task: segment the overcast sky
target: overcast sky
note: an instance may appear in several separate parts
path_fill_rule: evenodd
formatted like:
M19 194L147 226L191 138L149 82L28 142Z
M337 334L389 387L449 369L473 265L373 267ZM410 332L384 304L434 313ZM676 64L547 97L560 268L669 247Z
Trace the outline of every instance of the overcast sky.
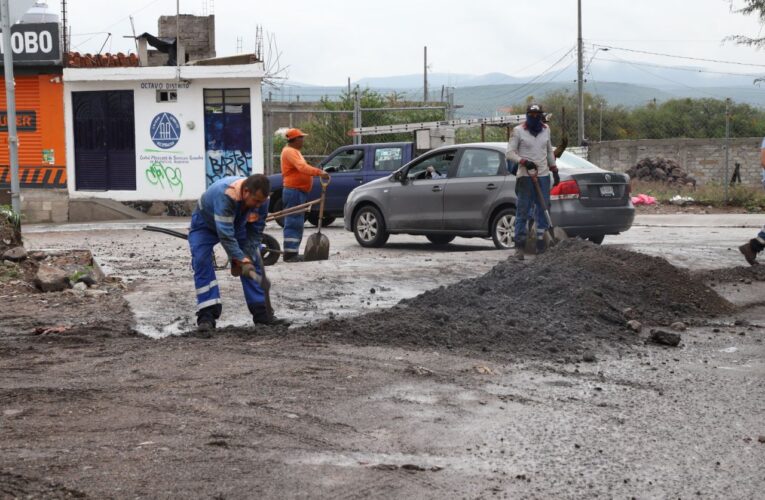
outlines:
M256 25L260 25L275 38L290 80L317 85L344 85L348 76L355 80L366 77L421 73L423 47L427 45L431 72L456 74L501 72L516 76L533 75L545 70L577 43L576 0L474 0L463 2L444 0L301 0L283 1L213 0L216 23L216 47L218 56L236 54L238 36L242 38L245 53L253 51ZM608 45L646 51L764 65L760 68L716 63L686 61L636 53L597 51L596 58L616 57L664 65L696 65L713 70L748 73L765 71L765 52L721 42L724 37L735 34L757 36L762 28L756 18L731 12L729 0L583 0L583 33L589 58L593 53L593 44ZM134 51L133 41L122 37L131 33L129 14L134 16L137 32L156 33L158 16L176 13L176 0L69 0L68 5L73 50L97 53L106 38L105 32L113 33L104 51ZM180 0L180 12L202 15L204 0ZM51 7L60 7L60 0L48 0Z

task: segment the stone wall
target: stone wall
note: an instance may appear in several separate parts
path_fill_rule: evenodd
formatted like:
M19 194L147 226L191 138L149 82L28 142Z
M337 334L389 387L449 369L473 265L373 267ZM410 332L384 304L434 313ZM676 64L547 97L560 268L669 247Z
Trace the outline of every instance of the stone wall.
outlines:
M180 17L180 41L181 45L184 49L189 61L216 57L215 46L215 19L214 15L208 16L202 16L186 15L182 14ZM160 16L158 23L158 33L160 38L176 38L176 16Z
M22 188L21 193L22 223L52 223L67 222L69 217L69 199L67 189L44 189Z
M641 159L647 157L662 157L676 161L688 174L696 179L699 184L712 183L723 183L725 176L725 141L721 139L649 139L645 140L632 140L610 141L591 144L588 153L588 159L597 165L613 171L624 172L634 165ZM733 174L735 163L739 162L742 184L761 185L762 169L760 165L760 146L763 138L739 138L730 140L729 168L728 179Z

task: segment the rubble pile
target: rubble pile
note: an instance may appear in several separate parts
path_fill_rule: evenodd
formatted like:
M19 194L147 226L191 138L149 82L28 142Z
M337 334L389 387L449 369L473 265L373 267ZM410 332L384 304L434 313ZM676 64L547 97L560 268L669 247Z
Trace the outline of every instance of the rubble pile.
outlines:
M632 179L651 182L658 182L681 186L695 187L696 183L695 179L687 174L674 160L657 157L650 158L646 157L641 160L626 172Z
M389 345L406 347L462 349L505 356L582 358L585 354L601 350L620 350L645 340L629 322L634 321L665 327L684 318L707 317L730 312L735 308L699 280L659 258L578 240L567 240L533 261L504 260L483 276L426 292L386 310L352 318L332 319L302 329L302 334L347 341L356 344Z

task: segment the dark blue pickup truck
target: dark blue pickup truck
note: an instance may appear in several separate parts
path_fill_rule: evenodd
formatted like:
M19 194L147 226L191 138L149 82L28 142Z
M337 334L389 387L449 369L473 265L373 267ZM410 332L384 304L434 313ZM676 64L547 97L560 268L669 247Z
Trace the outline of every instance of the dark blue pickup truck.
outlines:
M414 158L414 147L412 143L402 142L400 143L380 143L343 146L335 150L317 166L331 174L331 182L327 189L327 196L325 204L323 225L329 225L337 218L342 218L346 198L354 188L376 179L387 176ZM283 183L281 173L269 176L271 184L271 195L269 211L274 212L282 210L282 193ZM308 200L320 198L321 190L318 180L315 178ZM318 225L318 203L307 216L307 220L314 225ZM283 226L283 222L278 220L279 224Z

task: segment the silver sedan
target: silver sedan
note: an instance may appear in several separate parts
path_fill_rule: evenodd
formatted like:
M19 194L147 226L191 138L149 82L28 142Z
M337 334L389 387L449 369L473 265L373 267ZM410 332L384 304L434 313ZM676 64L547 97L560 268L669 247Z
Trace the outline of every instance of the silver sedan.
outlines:
M492 238L497 248L510 248L513 244L516 199L515 177L507 171L505 156L507 143L476 143L441 147L416 158L392 174L354 189L348 197L344 210L345 229L353 232L359 244L366 247L384 246L391 234L423 235L434 244L447 244L457 236ZM620 234L631 227L635 210L631 202L628 176L604 170L566 151L557 161L562 182L551 191L551 216L555 225L564 228L569 236L580 236L601 244L606 234Z

